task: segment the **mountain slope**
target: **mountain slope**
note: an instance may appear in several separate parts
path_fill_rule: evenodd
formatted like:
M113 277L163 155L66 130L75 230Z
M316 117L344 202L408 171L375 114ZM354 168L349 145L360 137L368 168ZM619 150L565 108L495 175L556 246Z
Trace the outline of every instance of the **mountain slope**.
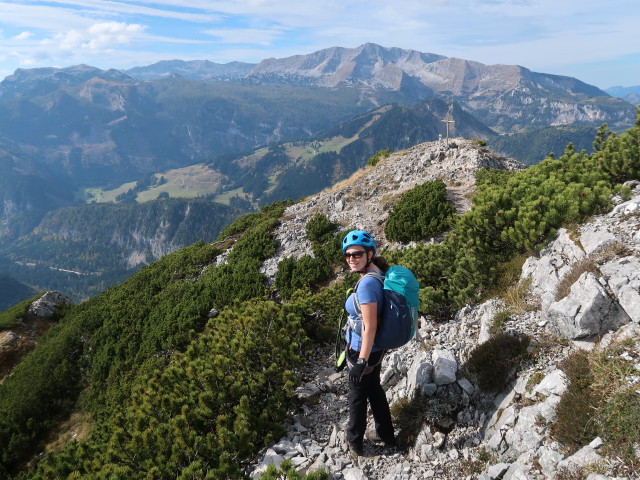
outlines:
M619 86L613 87L606 89L606 92L612 96L616 97L621 98L634 105L640 104L640 84L639 86L623 87Z
M570 142L577 152L583 150L593 152L593 142L597 132L597 128L585 126L558 126L556 127L545 127L524 132L493 137L487 140L487 144L490 149L502 155L514 157L526 165L535 165L551 154L557 157L563 153Z
M16 153L16 147L4 144L0 141L0 198L0 246L6 242L25 234L36 226L48 210L72 204L74 200L70 187L62 176L40 165L33 159L23 154Z
M136 67L123 71L123 73L133 78L141 80L148 80L176 76L180 76L190 80L203 81L217 79L235 78L244 77L256 65L242 62L230 62L226 64L219 64L205 60L184 61L182 60L164 60L148 66Z
M28 299L36 295L37 291L31 287L5 274L0 274L0 311L3 311L26 299Z
M496 134L457 105L440 99L429 99L410 107L390 105L353 118L324 131L307 141L290 142L255 151L248 155L233 160L226 156L215 160L210 167L224 173L228 179L227 190L243 188L245 193L251 193L254 200L262 204L289 198L294 199L313 194L346 178L366 164L367 160L379 150L399 151L423 142L446 138L448 131L451 136L486 139ZM450 121L448 127L445 119Z
M0 125L3 137L16 145L17 153L37 152L42 163L67 175L75 186L102 186L135 179L159 169L191 165L214 155L241 151L274 141L306 137L352 115L368 110L373 104L359 105L360 93L351 87L332 91L284 86L277 87L194 81L178 78L141 82L122 74L117 78L111 78L103 72L93 68L91 78L83 67L56 70L48 76L46 89L36 88L41 79L39 72L23 73L8 77L2 82L4 92L17 91L21 87L20 95L5 93L0 99ZM305 102L305 109L299 109L300 102Z
M370 471L374 466L392 477L407 466L426 477L430 467L447 479L486 472L506 461L523 477L525 468L556 469L560 447L545 442L561 395L558 383L539 384L534 373L551 373L570 350L571 340L593 341L591 336L569 336L555 329L572 324L574 307L557 309L568 318L533 319L528 311L475 310L472 304L501 284L519 299L525 287L518 284L522 257L545 246L565 223L575 225L610 208L613 193L629 197L631 188L615 186L622 181L638 178L640 169L639 125L606 141L593 156L574 152L523 170L500 170L515 163L497 156L473 142L430 143L391 156L299 205L275 204L241 218L223 232L218 245L197 244L162 258L120 285L83 304L69 309L30 355L0 385L0 440L4 446L0 473L21 472L20 479L75 476L136 478L182 476L238 479L251 472L255 456L287 449L290 444L282 423L289 411L297 414L291 427L301 441L300 467L305 469L317 460L333 472L347 476L346 466ZM339 245L344 229L371 228L385 256L413 268L421 284L422 331L410 348L416 359L390 354L388 380L396 376L397 388L392 399L412 408L411 400L394 397L401 391L413 396L420 377L426 404L410 411L417 429L406 434L407 452L349 461L337 426L321 422L300 429L311 406L295 410L294 385L311 378L299 364L313 338L320 347L333 338L345 291L356 280L344 272ZM431 180L448 183L449 195L461 213L449 231L435 239L424 238L411 245L395 245L385 239L385 224L404 190ZM624 391L624 422L612 424L606 418L597 434L615 450L607 473L638 473L632 442L638 430L635 384ZM26 465L31 456L42 451L40 443L74 407L82 409L95 430L85 441L67 443L59 450L51 449L36 466ZM616 245L602 257L612 290L626 287L618 278L625 270L609 271L610 264L626 265L637 260L632 252ZM458 371L458 360L470 368L480 334L486 335L489 346L504 348L473 370ZM622 205L609 227L623 220L636 244L638 200ZM578 248L574 232L553 256L536 263L556 274L555 266ZM611 242L604 223L579 239L585 251ZM338 376L321 385L335 407L344 381ZM624 345L625 369L640 355L635 336ZM304 280L286 301L278 294L283 281ZM305 430L329 429L322 446L304 438ZM602 391L602 383L580 378L579 385ZM305 384L299 395L321 395L321 389ZM621 300L631 290L625 289L615 313L638 304ZM616 326L605 318L593 338ZM582 272L596 290L603 286L593 273ZM443 382L442 372L453 364L453 378ZM568 300L580 302L580 283ZM531 285L544 285L544 275L535 275ZM490 386L482 382L482 373L495 381ZM528 395L529 382L541 391ZM558 334L567 339L556 349ZM327 357L321 349L313 362ZM511 376L526 369L527 377ZM73 437L73 428L59 435ZM544 474L530 472L536 480Z

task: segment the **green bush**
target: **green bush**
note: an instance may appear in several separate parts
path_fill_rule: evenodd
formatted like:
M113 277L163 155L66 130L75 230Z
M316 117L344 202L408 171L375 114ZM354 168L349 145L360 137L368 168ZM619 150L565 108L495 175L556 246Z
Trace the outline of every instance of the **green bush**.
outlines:
M375 154L368 159L367 164L369 166L376 166L379 162L381 160L388 157L391 153L389 149L382 149L384 150L380 150Z
M84 445L72 444L61 454L50 458L39 466L40 476L46 478L66 478L72 471L85 478L185 478L240 479L252 453L264 445L272 442L285 432L283 422L294 398L293 390L296 380L293 369L300 364L307 340L302 325L300 312L265 301L251 301L222 311L218 317L209 321L205 333L193 340L184 353L174 355L171 363L162 371L153 372L135 388L125 408L114 411L113 415L96 426L96 430Z
M387 238L392 241L407 242L412 241L427 240L438 235L451 226L455 210L446 197L446 186L440 179L424 183L403 194L398 202L391 210L384 230Z
M472 351L468 360L463 366L463 370L473 379L481 389L487 392L499 392L504 390L515 375L519 366L528 358L527 351L530 339L526 336L521 337L500 333L477 347Z
M275 280L276 287L281 296L286 299L290 298L297 289L311 289L318 285L329 278L332 272L328 265L321 259L305 255L299 259L295 259L290 257L284 259L279 262Z
M341 241L345 232L336 233L337 225L329 221L325 216L317 214L308 221L306 228L307 236L312 243L313 256L305 255L298 259L286 258L279 262L275 278L275 285L282 298L289 299L297 289L315 289L330 278L334 271L335 266L339 265L342 259Z
M332 238L334 233L338 226L338 225L328 220L326 216L321 214L316 214L307 222L306 231L307 236L312 243L325 242Z
M39 293L39 294L29 299L23 301L15 305L0 313L0 331L12 328L14 328L19 325L18 319L23 317L32 303L43 295L43 293Z
M284 460L278 468L273 464L269 464L266 471L260 475L259 480L326 480L330 477L325 470L309 473L301 478L297 471L293 466L291 460Z

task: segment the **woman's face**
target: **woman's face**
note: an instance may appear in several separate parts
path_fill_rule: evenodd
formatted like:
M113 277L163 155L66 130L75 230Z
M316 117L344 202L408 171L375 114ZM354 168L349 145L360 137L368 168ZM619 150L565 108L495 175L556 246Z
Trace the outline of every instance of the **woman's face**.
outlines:
M352 271L359 271L363 270L366 266L368 258L367 259L368 254L363 246L358 245L354 245L347 248L345 252L345 259L347 263Z

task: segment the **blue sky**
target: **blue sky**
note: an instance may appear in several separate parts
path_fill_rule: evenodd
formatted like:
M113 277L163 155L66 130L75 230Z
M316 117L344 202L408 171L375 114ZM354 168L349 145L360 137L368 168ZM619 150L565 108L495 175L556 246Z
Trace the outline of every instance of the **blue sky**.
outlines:
M130 1L108 0L0 0L0 80L19 68L64 67L82 63L101 68L125 69L169 59L205 59L220 63L239 61L255 63L270 57L280 58L336 46L353 47L368 42L477 61L486 64L517 64L539 72L571 76L602 88L640 85L640 2L636 0L467 0L245 0L144 0Z

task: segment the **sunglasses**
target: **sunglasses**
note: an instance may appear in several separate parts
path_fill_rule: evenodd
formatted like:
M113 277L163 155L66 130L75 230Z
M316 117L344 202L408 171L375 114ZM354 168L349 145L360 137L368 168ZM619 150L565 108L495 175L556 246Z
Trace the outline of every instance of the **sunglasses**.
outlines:
M344 254L344 258L347 259L350 257L351 257L357 260L363 257L365 253L364 249L363 251L349 252L348 252Z

